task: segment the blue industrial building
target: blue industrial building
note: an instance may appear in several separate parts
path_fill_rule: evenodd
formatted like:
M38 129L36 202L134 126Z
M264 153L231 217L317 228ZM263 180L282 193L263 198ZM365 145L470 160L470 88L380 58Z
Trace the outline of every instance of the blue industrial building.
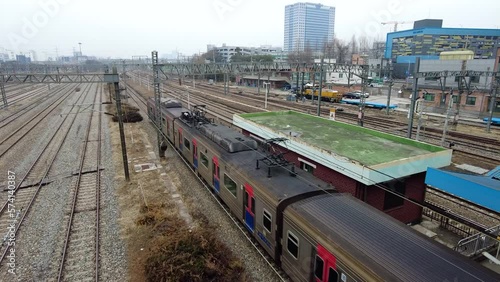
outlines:
M335 17L335 7L325 6L320 4L306 3L297 3L285 7L284 43L284 51L288 52L297 50L301 51L308 47L315 51L322 51L325 43L333 41L334 37Z
M500 213L500 166L485 175L472 175L453 172L432 168L428 168L425 181L426 184L435 188L456 196L481 206Z
M453 28L442 28L442 20L423 20L415 22L414 29L389 33L387 34L385 58L390 59L395 63L414 63L417 56L423 60L428 59L438 59L441 52L447 51L470 50L474 52L474 59L495 59L500 45L500 29Z

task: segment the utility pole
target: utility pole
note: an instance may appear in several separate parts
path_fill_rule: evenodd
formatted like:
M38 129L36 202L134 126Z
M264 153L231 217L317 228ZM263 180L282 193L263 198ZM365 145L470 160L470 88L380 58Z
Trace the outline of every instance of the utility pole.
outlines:
M268 96L269 94L270 83L268 82L269 83L264 83L265 87L266 85L265 94L265 103L264 108L267 109Z
M224 95L227 96L228 94L228 73L226 73L228 72L224 73Z
M418 76L420 64L420 59L418 56L416 59L414 70L414 76L413 91L409 112L409 120L407 134L407 138L411 139L412 134L413 122L415 107L416 102L418 94Z
M420 98L418 101L417 99L417 108L418 122L416 136L416 140L419 141L421 125L422 118L423 102Z
M261 76L260 71L260 66L258 66L259 70L258 71L258 82L257 86L258 90L258 95L260 95L260 80Z
M456 105L457 103L456 110L457 108L456 113L454 117L453 124L455 127L458 123L459 117L460 112L461 100L462 93L463 95L464 88L467 84L465 76L460 75L462 76L459 77L458 86L458 95ZM462 72L466 71L466 67L467 61L463 59L462 64L461 70Z
M123 124L122 113L121 98L119 86L119 82L117 81L118 82L114 82L115 97L119 127L121 144L122 150L122 154L124 170L125 178L127 182L130 181L129 171L128 166L128 161L126 147L126 143ZM118 73L116 67L113 67L113 74L118 75Z
M160 83L159 74L160 72L158 64L158 51L152 51L153 76L154 95L155 99L155 122L157 133L157 139L158 151L159 157L165 157L164 152L161 148L162 143L163 139L161 131L163 127L162 123L161 112L161 98Z
M386 111L386 115L389 115L390 109L390 103L391 99L392 87L394 86L394 82L392 78L392 66L393 65L389 66L389 88L387 100Z
M447 110L443 132L443 134L441 140L441 146L445 147L445 141L448 127L449 117L451 113L453 105L453 100L452 98L453 90L451 90L450 95L450 97Z
M495 86L493 91L493 95L491 96L490 109L490 113L489 118L487 122L487 126L486 130L487 132L491 132L491 125L493 117L493 115L496 105L496 97L498 93L498 91L500 80L500 76L496 76L494 77L495 81Z
M318 101L317 112L317 116L320 116L321 114L321 99L322 93L323 75L323 70L324 58L324 54L321 59L320 68L320 79L319 86Z
M300 88L301 94L301 98L304 94L304 88L303 90L304 85L305 73L306 72L302 71L302 79Z
M8 107L8 103L5 90L4 85L5 78L3 74L1 74L0 87L0 91L1 93L4 106L4 108L6 108Z
M368 74L369 68L368 70L368 65L367 65L363 67L361 78L362 80L362 92L360 95L360 100L358 116L358 125L362 127L364 126L364 116L365 98L366 100L365 94L366 90L366 86L368 82Z

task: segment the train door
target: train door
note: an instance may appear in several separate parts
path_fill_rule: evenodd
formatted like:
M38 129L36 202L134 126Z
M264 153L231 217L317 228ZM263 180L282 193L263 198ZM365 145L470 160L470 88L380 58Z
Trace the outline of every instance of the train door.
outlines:
M178 131L178 144L179 144L178 146L181 151L183 150L183 145L182 132L182 128L179 128Z
M339 277L336 266L336 257L323 247L318 244L317 249L317 254L315 258L315 263L314 272L315 282L337 282Z
M220 189L220 182L219 165L218 158L214 156L212 160L212 171L213 181L213 185L217 193L219 193Z
M193 165L196 170L198 167L198 156L197 147L197 143L196 139L192 139L193 149Z
M253 187L246 183L245 186L244 200L245 212L245 224L248 230L249 229L253 234L254 228L255 206L255 200L254 196Z

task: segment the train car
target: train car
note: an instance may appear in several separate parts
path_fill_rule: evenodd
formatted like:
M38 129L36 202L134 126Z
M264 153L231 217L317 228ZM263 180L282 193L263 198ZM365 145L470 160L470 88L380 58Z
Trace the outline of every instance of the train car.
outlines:
M307 196L322 194L326 192L335 192L333 187L307 173L303 173L299 176L301 181L296 180L297 175L294 167L282 158L269 159L266 152L258 151L256 141L228 127L207 122L203 117L202 109L198 108L193 114L183 113L174 123L175 132L179 132L179 139L183 142L174 141L176 147L190 164L197 174L210 184L213 190L245 226L250 234L261 244L271 257L277 257L277 250L281 249L279 244L281 233L276 224L286 205Z
M351 196L337 193L333 187L302 170L298 171L286 161L280 152L271 153L272 145L284 139L261 140L265 147L259 151L257 141L230 128L215 124L204 116L204 107L195 107L191 112L173 100L165 100L161 103L164 135L189 163L194 171L210 186L213 191L230 209L247 230L294 281L343 281L457 281L499 281L499 275L426 238L402 223ZM154 117L154 100L149 100L148 110Z
M282 252L281 264L284 271L290 275L294 281L491 281L499 281L499 275L413 230L409 227L378 210L347 194L338 193L311 197L290 205L283 213L283 233L288 249Z

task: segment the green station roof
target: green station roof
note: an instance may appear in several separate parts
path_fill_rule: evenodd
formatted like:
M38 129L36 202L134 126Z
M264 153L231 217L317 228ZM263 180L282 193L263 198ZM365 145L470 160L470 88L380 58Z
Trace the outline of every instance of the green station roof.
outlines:
M303 141L303 142L357 162L366 166L371 166L433 153L438 152L445 151L446 149L405 138L357 126L292 111L285 111L281 112L274 112L242 114L240 116L245 119L267 128L275 132L290 136Z

